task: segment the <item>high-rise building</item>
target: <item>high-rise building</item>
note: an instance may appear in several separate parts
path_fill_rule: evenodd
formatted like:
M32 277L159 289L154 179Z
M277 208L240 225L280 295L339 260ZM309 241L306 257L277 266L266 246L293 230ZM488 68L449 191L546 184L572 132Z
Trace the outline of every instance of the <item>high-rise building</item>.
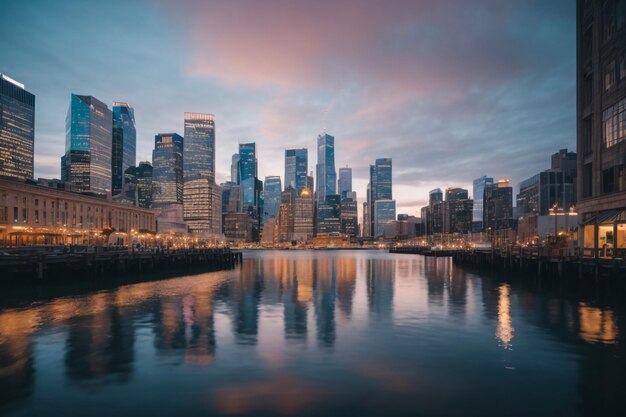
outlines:
M374 237L378 238L384 235L386 225L391 223L396 220L396 204L395 200L378 200L374 202L375 221L374 224Z
M348 192L352 192L352 168L347 167L343 168L339 168L338 191L342 199L346 197Z
M184 112L184 149L183 158L184 170L184 182L196 179L208 179L215 182L215 120L213 114L196 113Z
M316 171L317 181L316 198L319 205L326 200L326 196L336 194L336 182L335 157L334 153L335 145L335 138L327 133L319 134L317 141L317 161Z
M183 204L183 145L184 141L183 137L175 133L160 133L155 136L155 148L153 151L153 180L155 188L154 195L154 207L162 207L171 204Z
M368 212L370 217L369 222L370 236L375 236L376 229L375 224L376 213L375 212L375 202L379 200L393 200L392 185L392 158L380 158L376 160L374 165L370 165L370 181L368 185L368 191L367 200L369 208Z
M447 232L448 227L447 216L448 215L447 204L443 197L443 191L439 188L429 191L429 204L428 209L425 214L426 214L428 223L427 228L429 235L444 233Z
M322 234L335 233L339 233L341 229L340 209L341 203L339 195L333 194L335 195L327 195L325 201L318 205L317 217L318 221L317 226L317 232Z
M279 176L266 176L265 178L263 190L263 205L264 209L263 218L263 223L272 218L276 218L278 215L281 202L281 192L282 188L281 179Z
M509 186L509 180L499 180L496 186L490 187L485 190L484 199L484 230L492 230L505 229L511 227L513 214L512 205L512 187Z
M307 187L295 198L294 221L294 227L292 240L299 241L307 241L313 238L314 230L314 201L312 193Z
M222 190L222 216L226 213L241 212L241 187L235 183L231 182L226 182L219 185Z
M480 232L484 230L484 199L485 191L493 186L493 178L484 176L473 181L473 205L472 228L472 232Z
M306 179L306 187L309 191L311 195L312 197L315 189L314 186L314 179L313 172L310 172Z
M290 186L295 189L298 194L298 196L307 185L308 152L306 148L300 149L289 149L285 150L285 183L284 185L285 189Z
M184 191L183 190L184 218L188 225L191 233L206 235L219 235L222 231L222 190L215 182L215 119L213 114L184 112L184 140L183 163Z
M241 189L241 196L242 210L247 213L251 217L253 226L253 239L258 240L260 234L261 216L263 210L262 203L261 194L263 187L262 181L258 180L258 165L256 153L256 143L245 143L239 145L239 173Z
M468 199L468 190L466 189L450 187L446 189L445 194L445 201L460 200L464 200Z
M626 5L624 1L610 0L577 0L577 197L576 208L583 227L579 228L579 240L587 255L623 257L626 252L626 225L623 221L626 210L626 35ZM614 249L609 252L602 248Z
M106 196L111 194L112 182L112 113L106 105L92 96L87 96L71 94L71 100L66 119L66 139L65 154L61 160L61 166L62 180L72 183L77 191L91 193Z
M370 237L371 235L370 228L371 220L369 212L369 208L370 206L367 202L363 202L362 211L362 227L361 236L364 237ZM369 191L367 194L369 195Z
M564 172L557 170L546 170L535 175L521 182L519 186L520 191L517 197L518 216L533 213L540 215L548 215L551 208L555 205L562 209L568 210L574 205L574 185L571 181L572 177L567 181Z
M112 194L116 195L120 193L124 182L124 176L127 169L136 165L136 127L135 123L134 110L128 103L120 102L113 102L112 107L112 154L111 161L112 183Z
M452 187L445 190L445 203L443 207L447 215L444 224L444 232L453 233L467 233L471 231L473 206L473 201L468 198L468 190L466 189Z
M239 184L240 183L239 172L239 155L240 154L236 153L232 155L231 164L231 182L235 184Z
M341 232L352 237L357 237L358 231L358 213L356 193L352 191L346 192L345 197L341 198L340 209Z
M122 188L123 201L131 202L134 205L143 208L151 208L153 203L154 186L153 181L153 168L150 162L146 161L141 161L138 166L131 166L125 171L124 178L124 184Z
M34 167L34 132L35 110L35 96L26 90L24 85L5 75L0 74L0 177L10 178L22 181L33 178Z
M294 231L295 209L295 202L296 194L295 189L290 186L288 186L281 194L278 223L279 232L279 236L278 240L281 242L291 242L293 240Z

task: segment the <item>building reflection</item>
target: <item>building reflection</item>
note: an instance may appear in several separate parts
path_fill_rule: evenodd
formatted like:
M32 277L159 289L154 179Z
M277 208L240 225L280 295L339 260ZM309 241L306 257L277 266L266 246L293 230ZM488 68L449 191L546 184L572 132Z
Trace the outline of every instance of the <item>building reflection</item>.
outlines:
M428 300L429 304L438 305L444 305L445 285L450 272L450 260L447 258L433 258L427 257L424 261L422 274L426 277L427 282Z
M284 316L284 323L285 337L289 339L305 339L307 332L307 314L308 310L307 303L311 300L312 288L312 283L313 259L292 259L288 261L284 260L290 266L283 269L286 275L285 282L285 289L283 294Z
M498 322L496 332L496 336L500 343L500 346L507 350L512 350L512 341L514 333L514 329L512 325L511 315L511 311L510 288L508 284L501 284L498 289L499 296L498 303Z
M352 313L353 300L356 286L356 259L351 256L342 256L336 258L337 287L337 295L338 307L345 317L349 318Z
M466 275L460 268L456 268L453 264L450 264L449 285L449 310L452 315L465 316L467 304L468 281Z
M264 282L263 277L259 272L259 266L255 258L247 258L242 261L239 279L231 281L230 288L231 303L234 307L234 331L237 343L241 344L252 345L257 343L259 312L259 306L264 289Z
M371 259L366 262L366 275L367 291L369 310L371 315L377 318L391 318L393 309L394 284L395 280L395 270L394 261L389 259Z
M336 277L336 268L334 258L330 257L319 257L314 264L313 291L313 298L315 310L316 322L317 338L319 346L325 346L329 347L334 345L336 336L335 321Z
M613 312L607 309L605 310L598 308L591 307L583 303L579 305L580 331L580 337L585 341L591 343L599 343L612 344L616 342L618 334L617 325L615 321Z

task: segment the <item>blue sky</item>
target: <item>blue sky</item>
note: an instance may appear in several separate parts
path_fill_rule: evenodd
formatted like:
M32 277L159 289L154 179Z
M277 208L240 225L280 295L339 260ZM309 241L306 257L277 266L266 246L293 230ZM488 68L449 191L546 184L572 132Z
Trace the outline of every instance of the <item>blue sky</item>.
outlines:
M259 152L259 176L284 175L284 148L308 147L310 171L316 166L315 138L324 128L336 137L336 165L353 167L355 189L361 201L364 197L369 165L378 157L394 158L394 194L400 212L418 215L430 188L454 186L470 187L472 179L484 174L498 178L510 178L514 185L548 166L550 154L561 148L575 148L575 1L490 0L468 1L429 0L397 1L177 1L29 1L3 1L0 7L0 71L22 82L36 97L35 176L59 177L65 138L65 118L71 93L92 95L110 105L112 101L128 101L136 110L138 160L150 160L155 133L173 131L182 134L184 111L215 113L217 182L228 180L231 156L240 142L257 141Z

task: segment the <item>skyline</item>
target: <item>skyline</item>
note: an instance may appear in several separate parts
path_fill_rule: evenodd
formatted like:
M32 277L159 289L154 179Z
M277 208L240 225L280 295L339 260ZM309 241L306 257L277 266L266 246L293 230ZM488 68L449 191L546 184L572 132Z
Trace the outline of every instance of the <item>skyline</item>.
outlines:
M489 1L470 6L459 2L399 2L393 10L381 11L378 4L366 3L354 10L349 3L322 3L318 10L307 4L287 5L274 14L253 3L247 5L248 15L238 5L185 3L175 9L170 2L144 2L115 7L94 4L71 7L77 2L67 1L52 5L40 2L4 6L17 17L3 27L1 47L6 60L0 63L0 71L27 85L26 89L37 96L35 143L35 177L60 177L60 160L64 144L64 122L71 93L92 95L110 106L113 101L126 101L135 108L137 123L137 161L150 160L154 135L163 132L183 133L183 112L213 113L216 119L216 183L228 181L231 158L240 143L257 142L260 178L283 175L284 166L272 167L272 161L283 160L284 149L305 147L314 156L316 136L324 130L336 137L336 167L353 167L353 187L363 203L371 159L390 156L394 161L394 193L399 213L418 215L432 188L456 186L471 189L471 181L483 175L511 178L513 186L549 165L549 156L561 148L575 148L574 5L564 2L503 5ZM493 20L494 28L485 29L476 19L458 20L468 10ZM231 19L255 16L253 24L230 25ZM320 34L309 46L302 43L314 29ZM89 28L91 37L87 40L72 35ZM81 17L96 13L102 17L95 23ZM416 49L410 53L403 47L419 39ZM454 24L459 30L440 33L440 28ZM27 17L34 25L23 28L18 24ZM198 26L209 17L213 30ZM261 63L256 48L269 54ZM308 172L314 170L316 160L309 160ZM269 51L254 46L272 43ZM327 13L332 19L310 19ZM113 58L124 55L124 66ZM448 165L456 169L443 171L437 168ZM135 22L132 15L141 15L141 22ZM448 13L452 5L459 13ZM219 31L218 37L205 30Z

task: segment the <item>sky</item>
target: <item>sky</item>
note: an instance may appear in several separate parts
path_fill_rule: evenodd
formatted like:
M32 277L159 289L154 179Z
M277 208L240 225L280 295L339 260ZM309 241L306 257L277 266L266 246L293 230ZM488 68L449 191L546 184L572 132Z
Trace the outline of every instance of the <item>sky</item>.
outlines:
M393 157L393 191L399 213L418 215L432 188L471 187L472 180L483 175L510 179L513 186L550 165L550 155L563 148L575 149L575 2L570 0L328 0L306 1L268 0L139 0L135 1L9 0L0 2L0 71L21 82L36 96L35 177L58 177L65 141L65 120L71 93L94 96L110 106L113 101L127 101L134 107L137 126L137 162L151 159L155 133L183 132L183 112L214 113L216 122L216 182L229 181L231 156L242 142L257 142L260 179L272 175L284 176L284 149L303 146L309 149L309 171L315 171L317 135L325 131L335 136L336 168L348 166L353 168L353 188L363 202L368 178L368 167L378 158Z

